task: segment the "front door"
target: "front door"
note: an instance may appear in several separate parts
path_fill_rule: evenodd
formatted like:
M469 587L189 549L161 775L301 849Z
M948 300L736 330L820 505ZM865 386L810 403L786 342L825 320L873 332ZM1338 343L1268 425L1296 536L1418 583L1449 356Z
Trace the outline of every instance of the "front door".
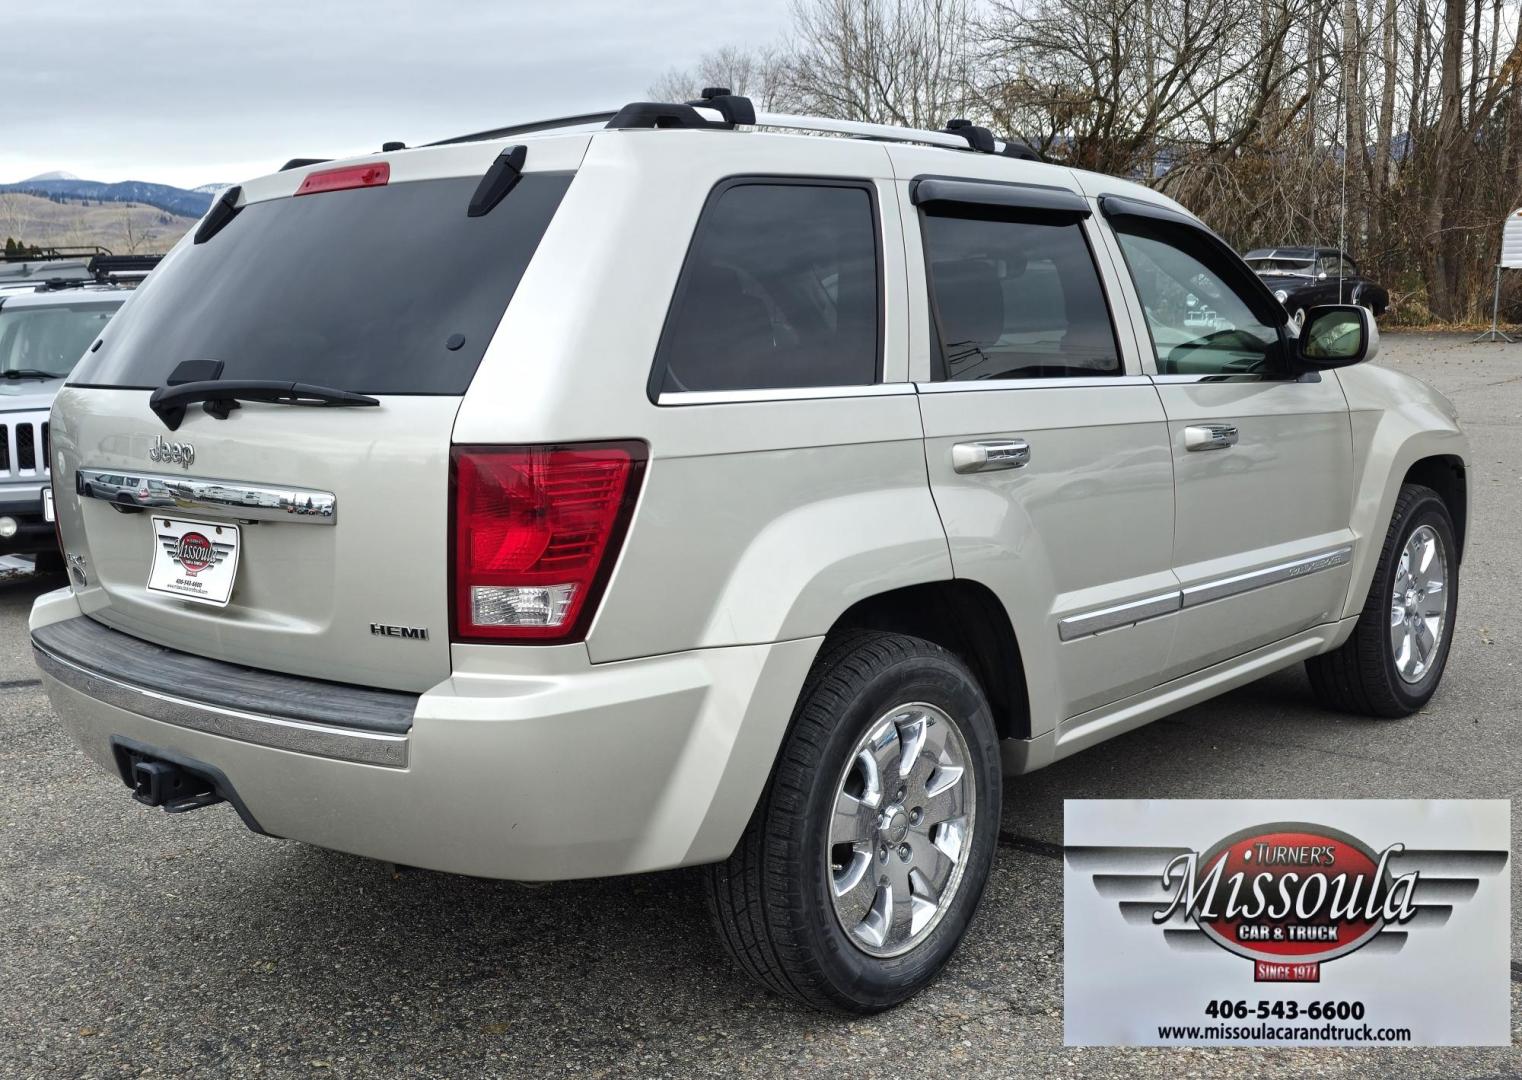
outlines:
M1285 368L1286 339L1275 321L1275 303L1246 267L1213 236L1180 220L1152 216L1139 204L1103 202L1150 333L1156 386L1166 412L1175 479L1174 565L1183 601L1166 678L1186 674L1337 618L1345 602L1351 569L1353 466L1348 405L1334 373L1290 377Z

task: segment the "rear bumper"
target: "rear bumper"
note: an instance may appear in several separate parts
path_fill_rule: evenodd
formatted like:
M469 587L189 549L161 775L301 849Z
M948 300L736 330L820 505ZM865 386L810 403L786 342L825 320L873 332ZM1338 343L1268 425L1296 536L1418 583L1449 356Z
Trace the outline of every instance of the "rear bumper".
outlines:
M235 708L207 660L149 646L88 621L71 637L69 623L82 617L68 589L40 597L33 613L33 639L47 692L62 725L99 766L117 776L113 738L203 762L224 774L245 814L270 834L374 858L449 872L523 880L549 880L640 872L724 859L734 847L759 796L819 639L714 649L601 665L558 661L548 674L458 674L418 696L406 730L377 730L374 699L358 710L363 729L341 721L341 686L240 668L248 703ZM67 654L104 633L121 648ZM268 678L272 691L258 709L259 680ZM183 673L180 686L164 687L164 671Z

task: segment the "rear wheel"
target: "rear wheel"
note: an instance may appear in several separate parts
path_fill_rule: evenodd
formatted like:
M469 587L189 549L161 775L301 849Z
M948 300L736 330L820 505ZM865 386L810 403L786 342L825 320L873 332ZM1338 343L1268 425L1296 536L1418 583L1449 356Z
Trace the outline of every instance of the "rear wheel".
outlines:
M959 659L931 642L896 634L852 631L826 644L810 674L767 789L734 855L708 872L711 909L725 945L738 964L765 987L818 1008L854 1014L877 1012L908 999L935 977L960 942L984 889L995 845L1001 802L998 740L986 700L975 679Z
M1449 652L1457 600L1459 561L1452 519L1444 501L1429 487L1407 484L1401 490L1364 608L1351 638L1334 652L1306 661L1313 690L1325 705L1343 711L1385 718L1405 717L1423 707L1438 688Z

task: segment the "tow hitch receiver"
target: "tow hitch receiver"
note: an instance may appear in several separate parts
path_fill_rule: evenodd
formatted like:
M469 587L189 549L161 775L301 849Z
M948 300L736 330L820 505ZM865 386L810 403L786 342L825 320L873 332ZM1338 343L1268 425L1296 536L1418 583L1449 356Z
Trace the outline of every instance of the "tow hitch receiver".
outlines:
M150 807L162 806L167 813L180 813L221 802L223 798L212 779L176 763L160 759L117 743L115 747L118 767L124 780L133 790L133 799Z

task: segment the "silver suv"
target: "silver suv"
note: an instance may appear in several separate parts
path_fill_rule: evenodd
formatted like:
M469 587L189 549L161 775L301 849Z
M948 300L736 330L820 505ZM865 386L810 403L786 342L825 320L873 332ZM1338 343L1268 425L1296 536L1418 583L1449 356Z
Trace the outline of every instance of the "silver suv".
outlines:
M717 91L696 104L644 104L549 130L503 131L340 163L306 163L230 190L134 296L71 378L54 408L54 475L72 585L36 601L31 636L57 715L87 753L148 803L179 811L226 799L251 829L379 859L486 877L544 881L703 864L720 936L740 966L773 990L824 1008L867 1013L902 1001L936 975L963 935L985 885L1000 823L1002 775L1023 773L1298 661L1328 706L1392 719L1419 709L1435 692L1449 647L1467 515L1466 445L1449 402L1416 381L1369 364L1378 336L1364 308L1316 309L1296 336L1281 305L1226 244L1173 202L1137 184L1044 163L966 124L934 133L754 113L746 100ZM156 504L137 507L106 496L112 475L152 480Z

